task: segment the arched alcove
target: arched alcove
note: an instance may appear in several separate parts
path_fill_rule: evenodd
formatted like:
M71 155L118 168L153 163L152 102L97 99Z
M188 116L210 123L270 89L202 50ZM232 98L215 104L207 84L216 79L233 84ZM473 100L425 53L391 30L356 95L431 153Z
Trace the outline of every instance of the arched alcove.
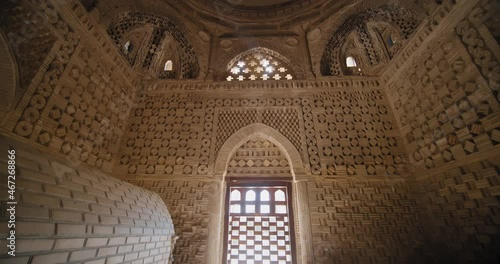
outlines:
M174 18L168 17L163 17L152 14L139 12L127 12L116 16L108 28L107 31L112 40L120 47L120 51L132 66L150 74L151 77L163 79L196 79L199 75L200 71L200 67L197 53L193 44L191 34L184 24ZM166 57L173 60L177 73L163 71ZM134 47L135 51L131 50L129 54L123 50L123 44L130 40L126 37L132 38L133 45L140 45L140 47ZM146 34L147 40L137 39L133 38L140 33ZM176 58L172 58L172 54L176 54ZM133 57L129 58L131 54Z
M352 31L356 34L360 44L358 48L361 53L365 54L367 61L365 68L375 68L380 65L385 61L380 56L385 56L384 48L379 47L378 42L378 37L372 35L372 30L368 27L368 23L377 23L386 25L390 25L394 32L398 32L400 41L408 39L415 31L420 21L417 14L405 8L403 5L386 4L373 8L369 8L351 15L346 18L335 31L326 35L330 34L329 39L323 50L320 62L320 71L323 76L341 75L350 75L348 70L347 74L342 69L342 48L352 35ZM389 34L389 30L387 33L382 32L382 34Z
M296 258L302 260L302 263L310 263L308 258L312 258L312 233L310 224L307 191L305 191L305 182L300 182L307 177L301 155L290 140L276 130L264 124L256 123L240 129L227 139L218 153L214 167L214 177L218 182L218 187L214 197L219 197L214 204L211 213L209 224L209 241L214 241L209 246L206 263L220 263L222 258L224 241L224 221L220 221L225 218L225 180L230 163L239 149L246 144L253 141L267 142L272 145L272 149L279 148L280 155L285 158L289 167L290 175L293 179L293 194L292 200L295 223L294 227L297 235L295 243L297 247Z
M228 164L235 151L243 144L251 139L258 137L268 140L280 148L280 149L288 160L291 168L291 173L295 180L299 180L301 176L305 175L305 170L301 155L300 154L291 141L278 131L266 125L258 123L254 123L239 130L226 140L219 151L215 162L214 171L214 176L221 181L226 174Z
M254 81L279 80L283 81L295 79L298 79L302 73L298 63L292 58L285 57L282 53L269 48L259 46L253 48L247 49L239 53L233 53L224 61L222 63L217 71L217 80L236 81Z

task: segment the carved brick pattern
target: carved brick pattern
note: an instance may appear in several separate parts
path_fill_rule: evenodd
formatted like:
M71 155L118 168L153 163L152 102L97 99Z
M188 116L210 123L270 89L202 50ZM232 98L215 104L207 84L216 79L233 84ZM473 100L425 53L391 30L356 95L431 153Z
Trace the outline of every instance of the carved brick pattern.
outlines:
M354 82L349 79L341 79L337 78L319 82L305 81L291 80L286 82L270 80L266 81L244 82L237 82L239 83L225 81L221 82L186 83L179 82L157 81L145 87L146 90L153 90L157 91L166 90L180 90L189 91L196 90L201 91L205 90L216 91L231 91L235 89L242 91L253 91L257 89L275 90L284 89L297 89L306 90L312 88L333 88L342 89L352 87L379 87L379 82L377 78L369 77L364 76L367 79L356 79Z
M413 249L417 244L415 238L416 219L415 200L408 196L409 188L401 182L377 181L351 181L346 179L333 182L308 182L309 202L311 213L312 234L315 260L319 263L341 263L346 259L355 263L398 263L414 254ZM382 248L376 246L381 244L386 245Z
M120 165L124 173L153 174L206 174L210 140L206 133L211 137L211 128L208 124L211 112L208 107L204 109L204 105L200 102L194 102L186 101L185 98L156 96L142 96L132 113L130 120L129 131L125 140L125 145L122 149L123 155L120 160ZM206 111L207 116L203 117ZM200 162L204 166L199 166Z
M424 53L412 62L418 67L411 67L402 73L401 78L389 85L389 94L394 103L395 113L401 125L401 131L407 144L407 150L410 154L410 159L414 164L428 168L435 167L454 160L463 158L476 152L493 148L499 142L497 137L499 124L495 117L500 107L497 100L485 81L470 60L468 55L460 42L455 37L427 46Z
M372 44L375 40L368 41L373 37L362 30L358 29L366 29L366 23L370 21L384 21L393 24L407 40L415 30L419 23L413 14L407 10L395 5L385 5L377 8L370 9L347 18L337 29L326 46L322 55L320 65L321 74L324 76L329 75L342 75L340 49L345 42L346 38L352 31L357 30L360 37L366 45L365 50L368 55L369 61L373 64L378 63L377 54ZM383 55L383 52L378 53Z
M52 150L63 154L74 163L84 162L90 165L110 172L113 164L113 156L118 149L125 121L128 117L131 103L130 97L131 91L130 87L122 87L113 80L119 80L118 74L114 70L95 55L91 56L85 48L77 35L49 5L37 5L38 11L48 16L46 22L43 26L59 37L55 47L46 59L47 64L38 70L40 77L33 80L37 86L30 87L30 92L25 93L12 116L8 128L18 135L29 139Z
M500 101L500 96L499 92L500 88L500 66L493 52L488 47L478 30L474 25L477 21L482 19L482 17L486 11L480 6L472 11L468 19L462 21L455 29L457 34L467 49L468 52L474 62L484 77L488 82L489 87L493 90L496 95L496 99ZM498 42L496 46L498 47Z
M414 183L417 201L423 212L422 216L425 216L425 232L433 243L425 242L428 247L426 251L428 255L434 255L433 259L443 259L442 252L447 252L445 262L472 262L493 263L498 262L498 253L496 249L500 247L498 223L498 216L500 212L500 203L498 199L500 192L499 160L498 156L478 161L457 164L443 172L436 173L431 171L427 173Z
M477 14L475 17L477 22L474 23L477 24L484 23L488 28L494 39L500 44L500 17L496 15L498 10L500 9L500 2L493 0L486 0L481 3L482 5L471 12L473 14Z
M223 109L218 111L217 121L218 123L216 137L216 144L215 153L219 153L218 152L226 140L238 130L246 126L258 122L258 117L257 110L233 109Z
M314 119L313 114L311 110L315 103L308 98L305 98L301 100L302 106L302 115L304 119L304 126L306 138L306 142L308 157L309 165L310 163L311 172L313 175L317 175L321 174L321 168L320 159L318 155L318 148L316 136L316 132L314 124Z
M256 138L245 143L239 147L231 158L228 164L227 175L230 176L236 175L247 176L270 176L268 175L277 176L291 176L290 167L287 159L278 147L269 141L261 138Z
M395 121L389 111L387 102L381 91L331 92L294 98L232 98L205 99L194 94L183 95L177 94L155 94L141 96L130 120L130 127L124 142L119 168L115 173L138 174L195 175L208 174L222 146L229 138L240 129L254 123L263 123L275 129L289 139L308 162L313 174L327 177L334 176L361 175L401 175L405 168L405 160L398 135L394 126Z
M300 118L296 108L273 108L264 110L262 117L262 123L274 128L281 133L288 139L290 140L297 150L301 153L302 151L302 137L301 139L302 130L300 124Z
M210 156L214 153L211 153L211 147L213 143L212 141L214 122L214 116L215 112L213 102L209 101L210 102L203 102L202 106L205 108L204 113L205 113L203 130L202 139L202 143L200 151L200 157L199 162L200 164L198 168L198 174L207 174L210 167L211 167L210 160ZM199 107L201 103L197 101L196 106Z
M326 93L314 100L314 127L319 148L319 154L323 168L323 174L326 166L326 175L344 176L349 175L391 175L400 174L405 162L403 150L399 147L397 134L393 119L386 106L382 92L378 91L358 93Z
M33 78L39 69L57 39L50 29L49 25L59 23L58 15L50 4L43 9L39 7L37 3L32 4L27 1L22 1L22 3L5 3L1 12L2 20L0 27L7 37L14 53L19 69L19 86L23 89L27 89Z
M175 229L175 233L179 237L173 251L173 264L183 264L187 263L191 264L200 263L204 263L208 238L208 222L211 205L213 198L214 190L210 183L191 181L178 181L130 180L128 182L159 194L165 203L172 218Z
M301 131L299 117L296 109L287 107L285 108L275 106L290 106L294 104L300 104L300 100L296 99L274 98L269 98L265 99L241 99L231 100L227 99L223 101L218 99L219 104L241 106L246 107L247 105L255 108L251 110L233 108L220 110L218 118L218 122L216 142L216 154L224 142L236 131L246 126L256 122L260 122L269 126L277 130L290 140L299 151L302 149L301 144ZM267 109L262 107L268 106Z
M375 65L379 63L380 62L379 57L375 49L372 37L369 33L366 24L361 24L363 25L359 25L356 29L359 36L360 41L361 41L364 48L364 50L371 65Z
M161 41L167 34L172 36L179 46L181 65L180 73L183 79L197 78L199 73L198 59L191 44L189 42L186 36L189 32L178 25L168 18L136 12L129 12L118 17L108 29L108 33L118 47L120 52L124 52L121 45L127 41L122 39L125 33L138 27L149 25L155 28L151 41L149 41L148 48L144 49L147 53L142 66L147 70L151 65L155 56L159 55L155 53ZM126 54L123 55L127 58Z

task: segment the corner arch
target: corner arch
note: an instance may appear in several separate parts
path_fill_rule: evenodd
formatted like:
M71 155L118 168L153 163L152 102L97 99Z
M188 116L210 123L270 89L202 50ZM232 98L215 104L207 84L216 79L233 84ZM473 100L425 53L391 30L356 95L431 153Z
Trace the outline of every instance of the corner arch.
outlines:
M323 36L329 36L323 48L319 63L321 76L344 75L340 64L341 50L342 45L346 42L347 38L351 32L356 31L362 40L362 48L364 55L368 60L369 67L375 66L380 64L381 57L381 52L377 46L377 40L371 35L367 26L367 22L383 22L389 24L399 31L401 35L404 39L408 39L414 32L422 20L418 13L412 10L408 9L403 5L395 4L384 4L376 7L365 9L363 11L351 14L343 20L341 24L337 27L333 27L335 31L328 30Z
M278 131L264 124L259 123L255 123L244 127L237 131L226 140L220 149L217 155L214 166L214 176L218 179L222 180L225 176L229 160L237 149L243 144L253 138L260 137L268 140L279 147L289 162L292 175L295 180L305 175L304 163L300 154L291 141Z
M120 53L128 60L131 65L139 64L135 66L155 78L171 79L177 76L169 75L162 74L163 66L161 62L162 56L165 51L165 39L170 38L176 48L174 52L178 53L179 63L179 73L177 74L180 79L195 79L199 77L200 71L200 66L195 47L191 41L191 34L184 24L174 17L162 17L154 14L138 12L126 12L116 16L107 29L108 34L118 47L127 40L123 39L130 33L142 28L149 28L151 31L148 41L142 43L142 46L137 48L142 50L141 61L130 60L120 47Z

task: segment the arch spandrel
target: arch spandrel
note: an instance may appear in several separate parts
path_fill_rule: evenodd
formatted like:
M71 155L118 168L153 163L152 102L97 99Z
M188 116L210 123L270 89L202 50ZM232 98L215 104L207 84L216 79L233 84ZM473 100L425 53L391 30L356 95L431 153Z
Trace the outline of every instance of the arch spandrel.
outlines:
M306 176L306 169L302 160L302 157L299 152L294 146L293 143L282 134L269 126L259 123L254 123L239 130L226 140L219 151L216 158L214 168L214 176L221 179L225 177L229 161L239 147L245 143L252 139L259 138L267 140L277 146L288 160L288 164L290 165L291 173L295 180L299 180Z

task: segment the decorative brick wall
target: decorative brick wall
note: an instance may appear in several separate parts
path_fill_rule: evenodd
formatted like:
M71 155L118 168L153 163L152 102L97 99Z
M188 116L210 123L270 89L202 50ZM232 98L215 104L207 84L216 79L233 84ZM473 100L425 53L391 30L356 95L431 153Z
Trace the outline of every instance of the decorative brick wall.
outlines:
M410 196L410 187L405 185L404 181L378 180L360 180L344 178L333 181L317 182L308 182L309 202L313 241L314 254L316 263L411 263L411 259L415 256L415 248L419 245L418 235L418 220L416 212L416 201Z
M432 168L441 166L455 160L459 160L477 153L493 149L500 141L500 134L498 117L500 106L498 100L499 70L498 59L491 55L490 49L498 49L497 41L491 41L491 35L487 30L480 34L465 20L455 27L453 24L445 26L456 32L459 36L449 32L420 47L418 51L396 72L389 72L393 74L387 84L387 94L393 106L395 115L408 152L410 162L418 167ZM473 41L484 43L481 47L470 46ZM484 40L481 36L489 34L490 40ZM489 70L486 65L494 67ZM474 40L470 39L475 36Z
M434 261L460 263L496 263L500 258L498 250L500 246L500 232L499 227L500 203L499 199L500 195L500 156L497 152L486 155L479 160L466 162L455 162L446 167L425 172L418 173L416 180L411 182L422 215L424 215L425 236L422 243L423 253L427 262Z
M228 163L227 176L237 176L248 177L253 176L268 177L271 175L274 177L284 176L289 178L291 174L289 162L278 146L267 140L262 138L254 138L240 146L235 152Z
M207 253L214 254L211 252L207 252L208 236L209 220L209 216L212 204L217 202L217 198L214 194L215 192L213 183L201 181L177 180L154 180L150 179L138 180L134 180L133 177L126 177L127 181L133 184L158 194L166 204L171 215L177 236L179 237L172 252L174 264L190 263L205 263Z
M8 14L13 21L6 30L7 36L14 50L22 78L20 98L10 114L5 118L3 128L20 138L28 139L33 143L74 158L110 173L133 100L132 78L127 71L117 71L121 61L112 61L111 55L99 50L99 33L94 34L94 38L87 38L80 26L74 26L75 22L73 17L65 14L63 10L69 5L71 1L54 2L48 1L44 6L35 1L24 0L19 2L20 8L13 8L17 11ZM42 19L33 28L31 23L13 23L25 16ZM40 42L36 39L26 39L31 31L36 36L44 36L45 42ZM36 49L30 49L30 44L37 42ZM85 21L87 14L79 18ZM75 4L77 12L80 6ZM32 51L24 52L25 48ZM43 47L43 52L37 49ZM38 56L31 56L34 52Z
M199 91L188 92L182 91L144 91L138 96L139 100L131 111L130 123L122 141L121 156L113 174L121 179L159 193L170 210L179 239L174 254L174 262L179 263L200 263L206 259L208 216L211 212L209 206L221 202L219 197L207 189L207 181L214 180L214 163L221 151L221 146L237 131L249 125L257 123L265 124L285 136L300 153L310 179L333 181L350 177L363 179L358 191L363 192L363 184L371 186L370 180L395 180L399 183L406 175L405 157L387 99L376 83L348 81L342 84L348 87L339 87L332 83L327 84L331 90L318 89L314 92L313 84L307 84L308 93L299 88L290 88L292 96L274 96L258 97L248 96L244 90L235 89L231 95ZM259 156L254 153L246 153L244 149L269 151L274 148L251 147L246 140L236 154L228 164L228 175L251 175L263 176L268 172L263 164L257 172L247 164L259 162ZM393 202L401 197L409 201L404 206L388 204L405 210L405 217L409 218L413 212L409 209L415 202L397 191L388 187L378 199ZM402 239L395 238L395 242L388 245L384 256L392 260L400 260L408 256L410 252L398 252ZM284 159L279 149L274 147L280 160L272 171L279 167L279 176L291 176L288 160ZM324 238L329 246L337 243L335 236ZM414 225L416 217L404 223ZM323 230L312 228L317 236ZM386 228L381 231L388 235L391 230ZM242 168L238 167L242 160L246 161ZM324 254L317 251L318 260ZM395 197L384 197L394 192ZM272 84L264 88L272 90ZM400 215L386 216L391 219ZM222 153L222 158L229 153ZM405 238L410 236L409 230Z
M16 207L16 257L5 257L7 250L6 244L7 226L4 221L7 217L2 209L1 243L1 253L0 262L7 263L99 263L167 263L170 257L175 235L171 219L167 208L158 194L124 182L84 165L77 166L69 160L55 157L2 137L0 146L5 150L11 148L16 149L16 195L18 203ZM7 155L0 157L2 178L7 170ZM0 199L6 202L6 181L1 181L0 186L1 194Z
M499 161L500 124L498 43L492 33L495 13L494 0L476 1L443 1L429 9L430 16L419 26L400 13L395 17L408 31L397 54L392 53L381 78L365 76L286 81L225 82L141 80L123 57L111 40L76 0L48 1L44 6L33 0L23 0L5 31L20 66L21 88L19 102L2 124L2 133L22 142L14 146L18 152L18 257L0 262L27 263L118 263L165 263L173 253L174 263L203 263L216 260L218 252L210 251L212 243L220 242L212 229L219 230L222 220L220 177L216 160L227 155L228 175L282 176L298 172L293 206L306 209L304 215L297 209L296 230L312 230L301 234L299 262L308 263L312 258L318 263L392 263L465 262L475 260L494 262L500 258L494 249L499 247ZM178 40L186 45L194 38L201 38L184 50L188 59L183 76L216 78L222 73L210 65L224 68L227 61L246 47L244 39L220 41L221 49L209 45L211 37L203 30ZM258 124L288 140L288 150L296 148L295 159L304 164L297 170L286 157L288 153L266 138L241 142L233 157L221 151L228 139L251 124ZM317 28L309 33L309 54L297 52L290 61L299 78L311 77L308 67L319 75L321 47L313 38L333 38ZM303 38L287 37L285 44L267 37L258 43L286 54L304 48ZM360 29L365 39L365 51L378 66L378 56L365 29ZM33 23L32 14L41 15L43 23ZM39 35L25 36L16 33L36 30ZM321 28L338 28L327 19ZM332 70L339 72L339 60L333 60ZM105 174L112 171L115 177L133 184L124 183ZM145 50L149 60L158 55ZM311 54L312 66L305 62ZM0 183L2 193L6 193L4 183ZM0 243L4 254L5 240ZM3 225L0 234L8 232Z
M253 123L263 123L278 131L291 141L309 165L311 174L327 178L352 175L367 176L395 176L406 175L404 152L387 99L376 83L345 81L345 87L339 87L333 84L328 85L334 91L314 90L313 84L307 84L308 92L291 88L284 92L294 95L257 97L241 93L236 96L203 92L142 92L136 105L131 111L130 124L124 136L118 164L114 169L114 174L143 175L164 175L168 177L191 177L210 176L213 172L213 164L223 143L238 130ZM265 89L272 91L272 83Z
M432 20L419 32L420 37L413 40L413 45L409 45L394 63L398 68L389 68L382 78L387 81L386 88L408 152L409 160L414 166L413 177L407 183L417 202L423 233L418 260L428 263L497 263L500 258L498 252L500 232L498 228L499 204L499 178L500 106L498 98L499 76L499 57L493 54L500 48L485 21L493 17L498 10L498 4L494 1L464 2L458 3L447 3L434 14Z

